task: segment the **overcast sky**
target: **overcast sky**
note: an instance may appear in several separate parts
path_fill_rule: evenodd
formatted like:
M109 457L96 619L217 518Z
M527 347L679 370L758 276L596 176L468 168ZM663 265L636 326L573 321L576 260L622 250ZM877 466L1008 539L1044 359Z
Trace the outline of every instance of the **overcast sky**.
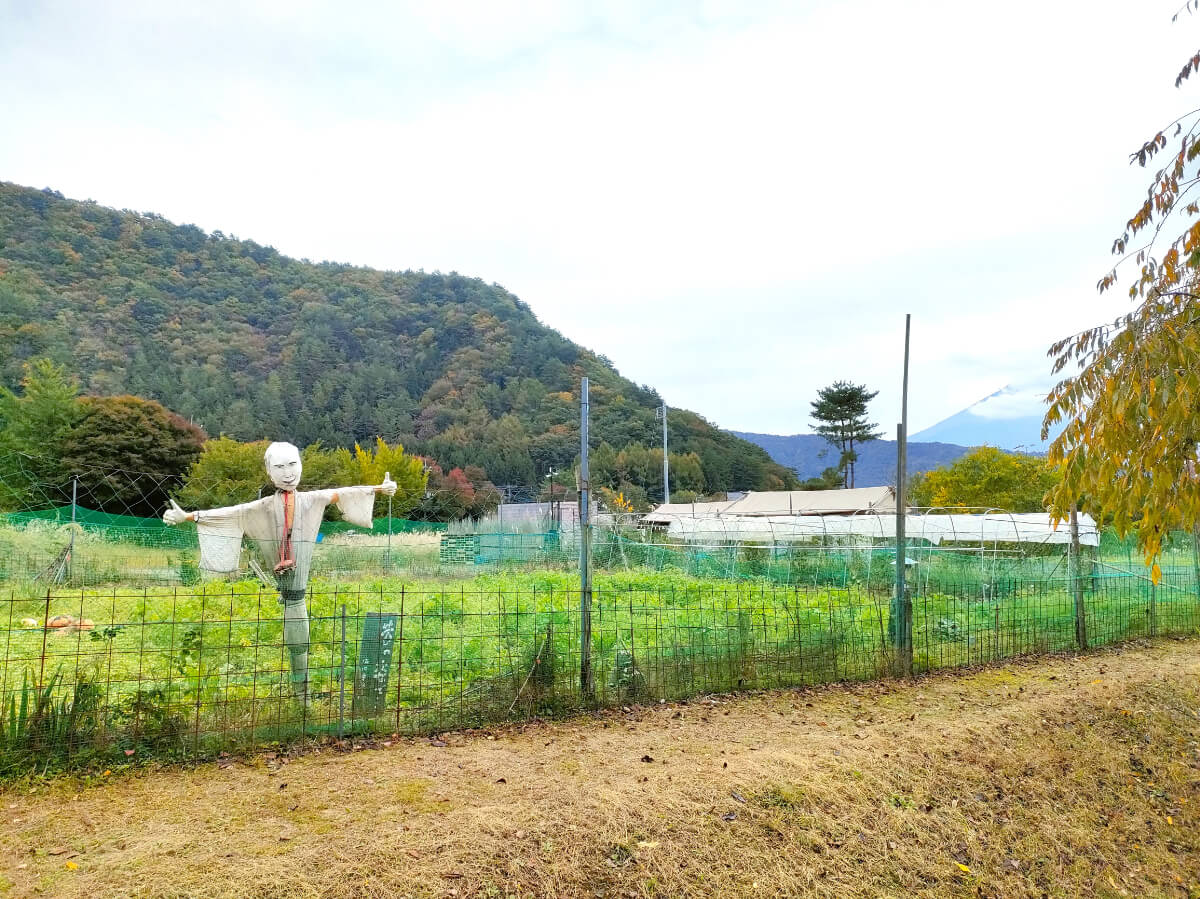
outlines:
M251 238L293 256L395 269L454 271L500 284L527 302L543 322L613 360L622 373L727 428L778 433L810 431L809 404L819 387L843 378L880 390L871 412L890 434L898 417L904 313L913 313L910 432L916 432L1007 384L1048 384L1046 346L1057 337L1111 318L1128 305L1121 291L1096 295L1112 239L1143 197L1148 173L1127 164L1128 153L1195 102L1196 83L1176 91L1173 77L1200 42L1200 16L1169 21L1182 0L778 3L749 1L320 3L298 0L185 3L0 1L0 178Z

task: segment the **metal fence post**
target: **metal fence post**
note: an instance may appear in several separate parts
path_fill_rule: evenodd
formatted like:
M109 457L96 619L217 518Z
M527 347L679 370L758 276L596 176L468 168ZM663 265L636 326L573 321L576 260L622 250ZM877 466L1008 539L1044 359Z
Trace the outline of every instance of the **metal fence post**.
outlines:
M393 508L393 496L388 496L388 521L387 548L385 558L385 572L390 572L391 563L392 541L392 530L393 524L392 520Z
M341 654L339 674L339 704L338 737L339 741L343 739L344 728L345 682L346 650L346 606L343 602L341 606Z
M1086 619L1081 572L1081 559L1077 505L1072 503L1069 516L1070 534L1069 574L1074 598L1076 644L1080 650L1086 650L1088 646Z
M1149 611L1149 624L1151 636L1157 636L1158 629L1157 624L1157 598L1156 594L1157 590L1157 585L1151 576L1150 588Z
M72 525L67 560L67 575L68 583L73 583L73 567L74 557L75 527L77 512L77 497L78 477L74 476L72 482L71 521Z
M581 448L579 510L580 534L580 575L581 579L580 598L581 617L580 622L580 686L583 697L587 699L593 697L594 689L591 655L591 617L592 595L590 500L590 488L588 460L589 426L589 387L588 378L584 377L581 382Z
M907 504L905 489L907 462L907 406L909 350L911 315L906 316L902 395L902 419L897 428L897 480L895 497L896 511L895 593L891 612L894 647L898 667L904 676L911 676L913 672L913 609L906 578L906 535L905 531Z

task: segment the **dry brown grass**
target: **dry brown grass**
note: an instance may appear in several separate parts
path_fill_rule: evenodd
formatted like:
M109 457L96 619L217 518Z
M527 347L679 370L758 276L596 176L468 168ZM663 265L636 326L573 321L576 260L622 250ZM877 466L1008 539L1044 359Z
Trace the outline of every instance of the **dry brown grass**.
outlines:
M929 677L916 683L843 686L635 709L583 720L445 737L445 747L423 739L355 752L325 750L287 759L263 756L185 769L113 775L97 786L67 780L0 791L0 894L82 896L767 896L1200 896L1200 717L1200 641L1183 641Z

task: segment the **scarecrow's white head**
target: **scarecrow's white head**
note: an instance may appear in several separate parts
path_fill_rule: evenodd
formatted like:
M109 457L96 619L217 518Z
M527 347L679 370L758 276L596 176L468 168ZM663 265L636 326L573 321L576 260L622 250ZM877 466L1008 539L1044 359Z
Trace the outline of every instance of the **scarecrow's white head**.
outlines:
M299 484L302 471L302 464L299 451L293 444L284 442L273 442L268 447L264 456L264 461L267 473L275 487L282 490L295 490Z

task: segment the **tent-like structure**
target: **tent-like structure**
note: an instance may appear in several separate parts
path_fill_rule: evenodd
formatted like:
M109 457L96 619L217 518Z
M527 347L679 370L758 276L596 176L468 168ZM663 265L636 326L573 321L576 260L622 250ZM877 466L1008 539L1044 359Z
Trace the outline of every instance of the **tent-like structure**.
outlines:
M867 513L896 513L895 488L884 486L839 490L750 492L740 499L723 502L662 504L641 519L641 523L648 526L669 527L672 522L683 518L738 517L774 517L852 515Z
M731 515L700 517L677 516L667 524L668 538L687 543L717 545L732 543L782 544L804 542L823 542L829 538L860 538L865 541L894 539L896 531L896 514L889 514L761 516ZM939 544L1066 544L1070 542L1069 528L1064 525L1055 526L1049 513L1016 513L990 512L985 514L910 514L905 517L905 529L909 540ZM1078 520L1081 546L1099 546L1099 533L1095 522L1089 515L1081 514Z

